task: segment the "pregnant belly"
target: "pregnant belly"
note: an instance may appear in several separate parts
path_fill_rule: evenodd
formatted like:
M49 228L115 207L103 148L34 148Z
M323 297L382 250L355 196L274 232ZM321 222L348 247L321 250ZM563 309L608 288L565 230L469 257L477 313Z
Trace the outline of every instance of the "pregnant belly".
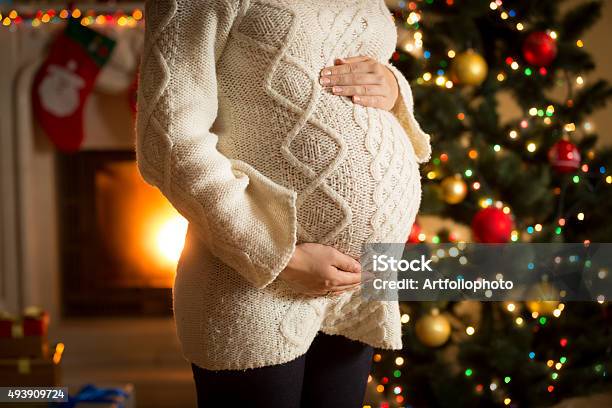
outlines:
M221 111L230 113L222 116L219 128L223 134L218 143L219 150L228 157L246 162L274 181L297 192L298 243L313 242L334 246L343 253L359 258L365 243L405 242L419 206L421 197L420 174L411 142L396 118L390 112L356 105L346 98L324 95L319 98L316 108L304 121L300 115L262 97L249 105L249 110L233 108L244 105L243 101L229 101L221 98Z
M388 112L349 105L350 116L343 116L336 129L314 122L303 127L289 145L291 152L299 162L306 177L299 183L292 182L292 187L298 191L298 242L316 242L333 246L344 253L357 257L361 255L364 244L379 242L404 242L409 232L419 207L421 195L420 176L413 148L407 136L393 115Z

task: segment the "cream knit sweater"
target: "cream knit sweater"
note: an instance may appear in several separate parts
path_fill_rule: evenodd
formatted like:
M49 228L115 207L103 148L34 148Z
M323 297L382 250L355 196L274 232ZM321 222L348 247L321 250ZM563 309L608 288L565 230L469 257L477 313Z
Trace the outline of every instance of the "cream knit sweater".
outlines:
M365 302L357 290L337 297L307 297L294 293L278 276L291 257L297 243L316 242L332 246L358 259L365 242L405 242L420 204L421 191L418 164L430 158L429 136L421 130L413 115L413 102L409 82L388 62L396 45L396 28L383 0L151 0L146 3L146 31L138 98L137 157L139 168L146 181L156 186L189 221L186 245L179 262L173 293L177 331L186 359L206 369L243 369L287 362L305 353L317 331L342 335L380 348L401 349L401 329L397 302ZM401 95L392 112L356 105L348 98L327 93L317 82L321 68L332 65L335 58L366 54L388 65L398 79Z

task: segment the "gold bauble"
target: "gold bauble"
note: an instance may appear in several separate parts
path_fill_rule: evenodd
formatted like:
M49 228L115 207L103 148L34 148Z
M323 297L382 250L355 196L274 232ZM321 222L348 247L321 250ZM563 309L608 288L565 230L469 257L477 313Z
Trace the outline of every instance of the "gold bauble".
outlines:
M432 314L421 317L416 323L415 329L417 338L425 345L429 347L437 347L443 345L449 339L451 332L451 327L449 321L445 316L437 314L438 315Z
M532 313L536 312L541 315L551 315L558 306L560 301L537 301L527 301L526 304L528 308Z
M558 294L555 288L546 282L535 285L529 292L529 297L531 300L526 301L526 306L532 313L535 312L542 315L551 315L560 303L558 300L550 300L558 298Z
M459 203L464 200L467 193L467 186L466 184L460 175L455 175L444 178L441 183L441 190L440 190L443 200L449 204L455 204Z
M468 50L456 56L453 61L451 68L451 76L454 82L466 85L480 85L486 78L488 70L487 63L481 55L472 50Z

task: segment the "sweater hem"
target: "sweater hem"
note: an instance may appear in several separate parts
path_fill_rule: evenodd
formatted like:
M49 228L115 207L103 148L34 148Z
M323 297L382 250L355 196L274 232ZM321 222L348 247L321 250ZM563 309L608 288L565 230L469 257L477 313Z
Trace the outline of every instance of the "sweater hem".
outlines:
M364 339L359 336L355 336L341 331L336 331L329 328L321 328L320 331L328 335L340 335L354 341L357 341L368 345L378 349L387 350L401 350L403 347L402 341L400 338L398 342L382 342L372 341Z
M245 371L250 369L254 369L285 364L296 360L306 354L312 342L312 341L306 343L307 347L304 349L299 351L295 354L292 354L279 359L264 359L256 361L243 361L245 362L235 361L215 364L198 359L196 356L190 356L183 352L182 354L185 360L207 370L216 371Z

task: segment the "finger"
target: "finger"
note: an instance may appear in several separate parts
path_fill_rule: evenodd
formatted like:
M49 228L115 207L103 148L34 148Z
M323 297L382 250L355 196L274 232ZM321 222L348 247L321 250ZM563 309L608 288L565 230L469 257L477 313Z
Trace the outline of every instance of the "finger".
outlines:
M334 269L329 279L325 281L324 289L331 290L337 287L359 284L361 283L361 272L347 272L336 268L332 268Z
M345 272L356 273L361 273L361 264L355 259L336 250L335 249L335 253L336 253L331 262L332 266L340 270Z
M372 95L384 96L386 93L386 87L379 85L369 85L347 86L341 86L337 85L332 87L332 93L337 95L348 96L358 95L363 96L374 96Z
M365 73L372 72L372 73L377 71L376 67L377 63L373 61L368 60L366 61L362 61L351 63L342 64L324 68L321 72L321 76L339 75L343 74L354 73Z
M354 103L367 107L371 107L376 108L385 109L384 97L378 96L364 96L356 95L352 97Z
M348 74L344 74L324 76L320 77L319 81L322 86L333 86L337 85L342 86L367 85L375 85L384 87L387 86L384 75L368 73L352 73Z
M344 85L344 86L363 85L371 85L386 86L385 75L368 73L351 73L349 74L344 74L324 76L320 77L320 83L325 86Z

